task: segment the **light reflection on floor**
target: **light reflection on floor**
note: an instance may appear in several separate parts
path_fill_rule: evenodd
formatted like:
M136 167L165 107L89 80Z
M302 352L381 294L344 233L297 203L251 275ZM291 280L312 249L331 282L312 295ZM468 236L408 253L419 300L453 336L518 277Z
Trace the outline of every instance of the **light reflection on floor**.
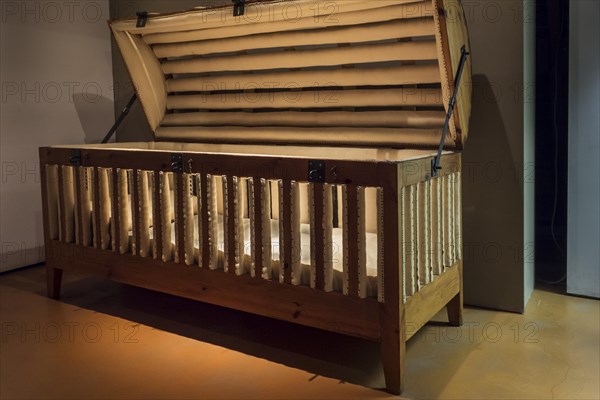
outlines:
M205 399L244 398L392 398L380 389L384 386L378 344L268 319L93 278L66 275L61 302L45 298L44 267L38 267L0 276L0 315L2 326L0 342L0 398L201 398ZM446 327L443 314L412 338L408 345L405 398L476 399L600 399L600 302L537 290L523 315L468 308L465 313L465 324L460 328Z

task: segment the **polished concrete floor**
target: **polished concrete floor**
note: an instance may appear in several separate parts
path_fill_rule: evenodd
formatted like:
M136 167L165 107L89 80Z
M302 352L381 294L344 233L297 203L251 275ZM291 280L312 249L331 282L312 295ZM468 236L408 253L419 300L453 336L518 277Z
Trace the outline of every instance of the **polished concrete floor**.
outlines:
M384 386L378 344L268 319L88 277L65 276L61 302L45 298L44 268L38 267L0 276L0 316L2 327L0 342L0 399L81 399L85 398L122 399L290 399L393 398L380 389ZM406 399L600 399L600 301L566 296L538 289L523 315L468 308L465 312L465 325L460 328L446 327L443 314L408 342Z

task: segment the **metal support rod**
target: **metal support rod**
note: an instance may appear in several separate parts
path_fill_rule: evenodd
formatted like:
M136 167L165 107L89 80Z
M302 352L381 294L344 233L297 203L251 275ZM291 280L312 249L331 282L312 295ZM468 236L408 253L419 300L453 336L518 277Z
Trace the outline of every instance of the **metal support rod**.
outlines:
M102 141L101 143L108 143L108 142L112 137L125 118L128 114L131 108L135 102L137 98L137 94L134 94L125 107L122 111L120 115L103 140Z
M431 177L437 177L441 168L440 164L441 158L445 143L445 140L449 126L450 120L453 114L456 103L459 85L461 80L464 67L466 63L467 57L470 53L467 52L464 45L461 50L461 57L454 83L454 91L449 103L441 138L436 157L433 159L432 164Z

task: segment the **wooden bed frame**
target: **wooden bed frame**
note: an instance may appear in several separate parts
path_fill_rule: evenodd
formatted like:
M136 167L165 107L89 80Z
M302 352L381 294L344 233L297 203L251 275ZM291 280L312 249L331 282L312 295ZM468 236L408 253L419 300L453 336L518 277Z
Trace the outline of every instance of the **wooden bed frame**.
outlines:
M165 113L157 118L150 109L148 87L143 85L134 61L124 55L149 121L157 136L157 142L143 143L43 147L40 151L48 291L50 297L59 298L63 271L76 271L99 275L108 279L260 315L380 342L387 390L399 394L404 384L405 342L445 306L451 325L462 324L462 283L461 156L456 150L461 149L466 137L468 120L470 96L467 86L458 88L463 93L451 123L449 142L441 159L441 171L435 178L431 172L435 144L392 146L384 140L367 147L369 128L365 128L366 138L342 145L326 130L321 141L304 143L295 136L286 141L285 125L273 134L273 139L251 136L243 141L227 132L207 138L201 134L189 143L176 142L161 129ZM430 4L432 23L442 27L436 36L442 85L451 87L456 64L455 46L468 44L462 17L458 23L460 35L445 27L451 4L461 9L459 1L438 1L380 0L390 4ZM327 245L331 240L336 194L343 228L343 290L332 288L333 267ZM137 28L135 19L111 23L117 35L136 35L141 41L172 18L188 18L205 9L161 17L150 17L145 27ZM365 238L368 213L373 214L377 246L377 295L372 297L365 291L367 248ZM309 215L311 234L310 283L299 282L300 214ZM273 184L277 187L280 259L278 271L265 277L265 265L272 265L269 247ZM223 213L224 248L219 250L215 237L216 216ZM242 233L243 219L250 219L251 251L245 252ZM222 183L221 212L217 211L215 182ZM450 98L441 91L436 104L441 113ZM356 1L368 10L377 2ZM171 219L174 223L175 241L170 239ZM308 191L300 196L300 184ZM364 204L377 202L370 210ZM421 112L418 105L409 112ZM296 1L303 6L307 0Z

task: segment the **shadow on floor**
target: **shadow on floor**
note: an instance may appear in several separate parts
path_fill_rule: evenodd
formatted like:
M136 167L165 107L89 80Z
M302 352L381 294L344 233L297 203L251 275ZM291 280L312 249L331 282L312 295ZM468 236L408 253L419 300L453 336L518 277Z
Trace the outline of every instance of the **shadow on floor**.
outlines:
M63 281L61 302L117 317L188 338L208 343L291 367L307 371L317 376L323 376L358 385L379 389L384 389L384 382L379 343L373 342L246 313L101 279L65 274ZM45 296L45 268L41 266L16 273L1 276L1 284Z

